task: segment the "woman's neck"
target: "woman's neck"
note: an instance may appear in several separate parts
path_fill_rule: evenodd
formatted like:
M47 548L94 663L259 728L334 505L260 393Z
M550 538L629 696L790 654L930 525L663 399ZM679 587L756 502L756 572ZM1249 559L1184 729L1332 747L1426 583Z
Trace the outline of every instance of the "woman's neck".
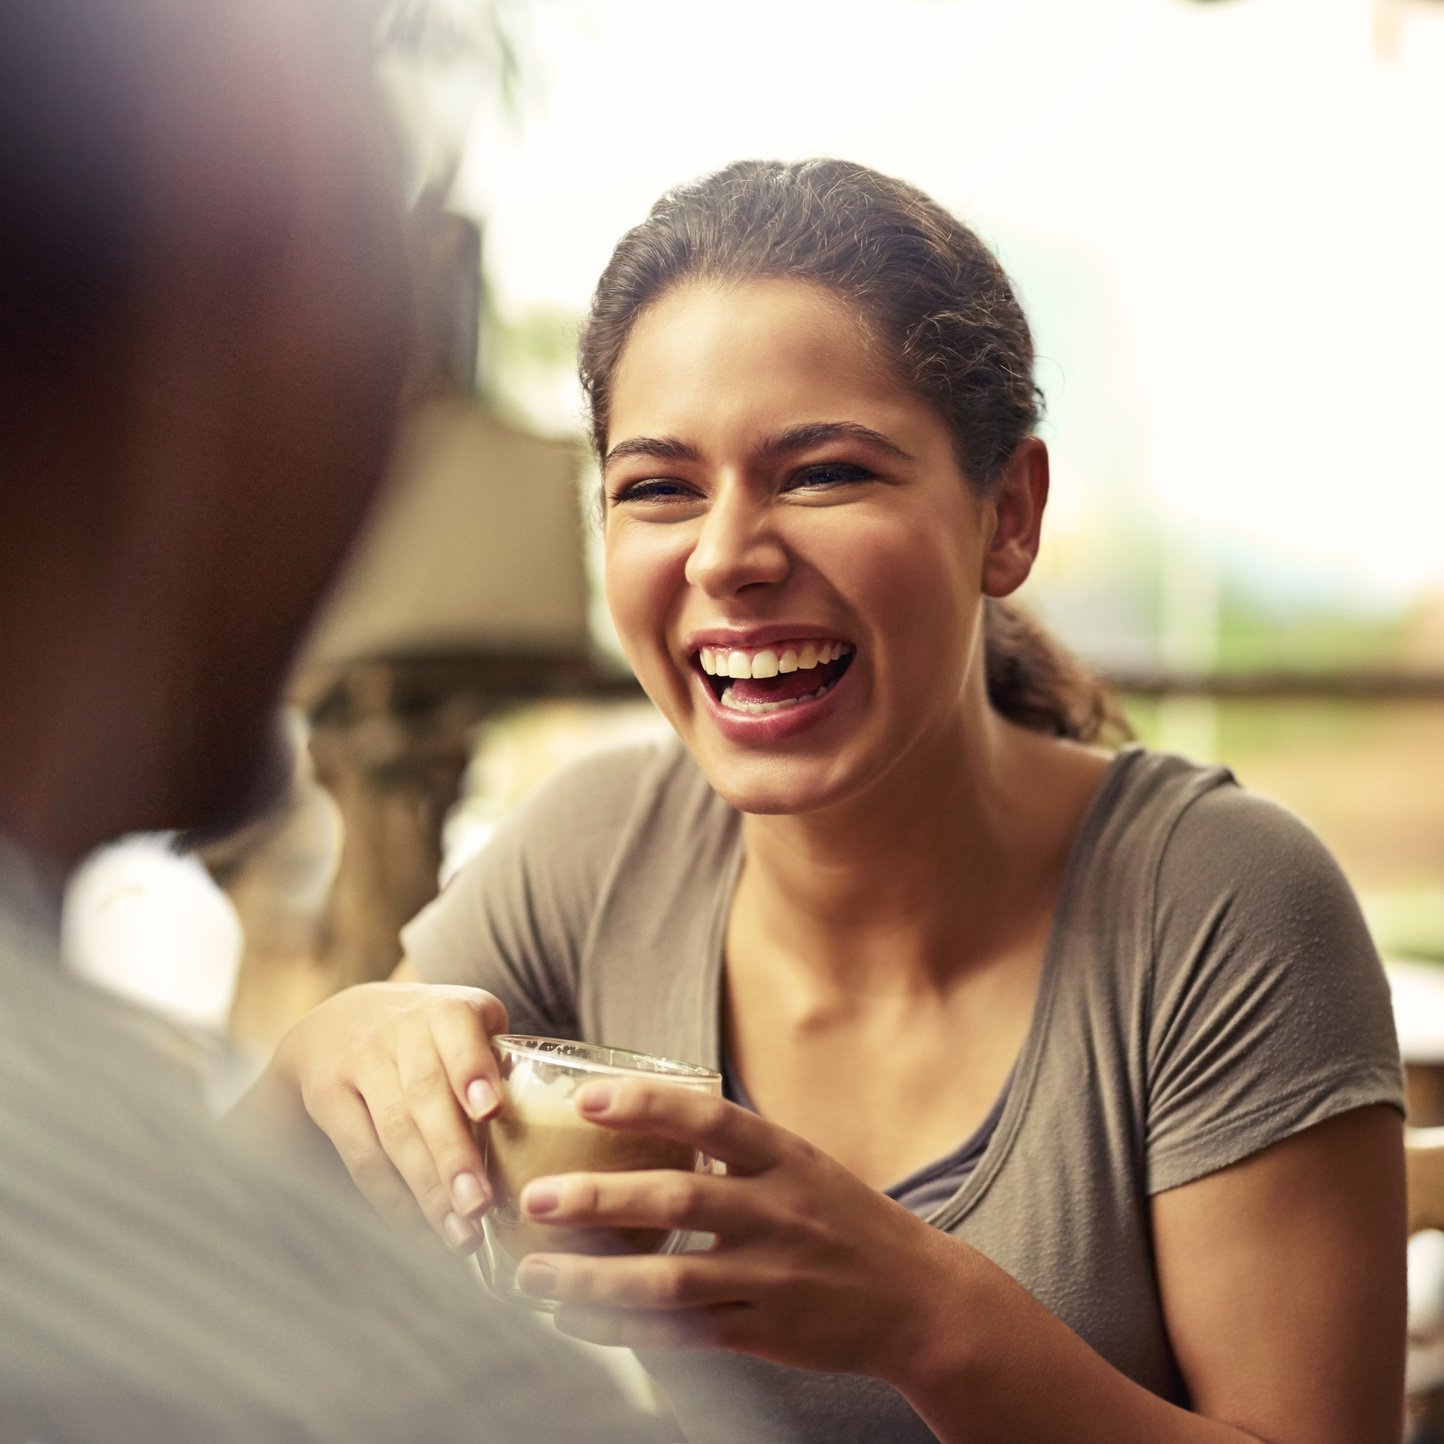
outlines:
M984 723L959 730L900 762L868 792L821 813L744 817L745 864L738 900L754 936L765 936L778 951L839 984L856 987L870 975L901 991L945 988L973 962L995 957L1035 931L1040 913L1049 913L1073 837L1106 763L1098 753L1018 728L989 712Z

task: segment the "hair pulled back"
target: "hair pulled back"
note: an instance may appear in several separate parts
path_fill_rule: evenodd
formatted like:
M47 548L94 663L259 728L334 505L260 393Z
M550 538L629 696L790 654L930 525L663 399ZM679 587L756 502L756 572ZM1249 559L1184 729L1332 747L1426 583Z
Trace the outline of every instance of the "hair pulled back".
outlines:
M975 234L919 189L862 166L832 158L798 162L742 161L666 192L642 223L623 235L599 281L580 337L579 370L587 404L591 443L600 459L605 453L613 379L632 327L643 310L683 283L785 278L818 284L855 307L893 359L902 382L936 409L950 429L961 470L981 497L993 492L1014 449L1036 428L1042 399L1033 379L1034 348L1026 317L998 260ZM1035 730L1086 741L1128 730L1105 688L1038 625L1006 602L985 599L986 682L990 702L1003 716Z

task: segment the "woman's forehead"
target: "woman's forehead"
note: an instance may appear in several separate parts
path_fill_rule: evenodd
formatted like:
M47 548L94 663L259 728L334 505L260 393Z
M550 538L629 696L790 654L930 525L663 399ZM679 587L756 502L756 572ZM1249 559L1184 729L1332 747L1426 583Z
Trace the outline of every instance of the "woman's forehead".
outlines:
M772 396L780 403L832 398L896 399L906 391L869 321L856 306L834 293L804 281L768 278L724 285L698 281L673 290L641 312L619 357L612 388L608 444L643 415L665 406L684 408L715 406L734 396Z
M908 387L859 340L849 316L822 309L757 306L748 313L730 308L723 296L709 310L683 305L654 316L618 369L602 458L606 473L650 465L726 464L769 469L801 456L852 451L883 467L913 463L952 468L958 460L950 428L933 403Z

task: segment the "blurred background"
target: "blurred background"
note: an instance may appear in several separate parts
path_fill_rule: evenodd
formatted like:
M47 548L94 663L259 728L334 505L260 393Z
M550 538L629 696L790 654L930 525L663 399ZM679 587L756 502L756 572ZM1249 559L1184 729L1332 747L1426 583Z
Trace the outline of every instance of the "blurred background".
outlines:
M1391 966L1413 1052L1444 1058L1444 735L1444 463L1440 436L1444 279L1438 148L1444 129L1444 0L729 0L399 0L378 32L378 68L403 138L424 335L390 497L297 670L288 717L299 760L288 806L197 858L161 838L132 838L94 857L71 887L64 937L74 965L260 1057L300 1010L340 985L386 974L398 959L397 929L536 783L577 752L656 723L619 660L597 601L590 471L571 364L577 324L612 245L667 186L742 156L844 155L908 178L960 214L995 248L1020 289L1037 334L1055 484L1043 562L1022 598L1118 685L1144 741L1222 762L1308 819L1344 864Z

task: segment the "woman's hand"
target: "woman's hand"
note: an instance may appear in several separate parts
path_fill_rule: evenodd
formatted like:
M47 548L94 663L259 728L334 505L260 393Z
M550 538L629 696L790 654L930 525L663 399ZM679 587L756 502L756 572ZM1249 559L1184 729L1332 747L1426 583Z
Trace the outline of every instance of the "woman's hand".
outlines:
M333 995L306 1015L283 1037L261 1085L280 1086L330 1139L359 1189L379 1212L401 1227L418 1226L417 1210L451 1248L473 1249L479 1237L475 1221L490 1201L483 1163L471 1126L497 1112L499 1076L489 1037L506 1029L506 1008L490 993L470 987L391 982L358 985Z
M659 1171L571 1174L533 1181L523 1192L522 1207L532 1219L571 1226L645 1226L716 1234L710 1251L655 1256L595 1257L565 1253L529 1255L522 1265L518 1281L527 1292L561 1301L556 1321L561 1330L592 1342L637 1347L721 1347L800 1367L862 1372L893 1379L905 1370L930 1316L927 1300L940 1298L952 1255L967 1252L803 1140L731 1103L672 1085L590 1083L576 1095L581 1115L604 1126L686 1142L727 1165L727 1176Z

